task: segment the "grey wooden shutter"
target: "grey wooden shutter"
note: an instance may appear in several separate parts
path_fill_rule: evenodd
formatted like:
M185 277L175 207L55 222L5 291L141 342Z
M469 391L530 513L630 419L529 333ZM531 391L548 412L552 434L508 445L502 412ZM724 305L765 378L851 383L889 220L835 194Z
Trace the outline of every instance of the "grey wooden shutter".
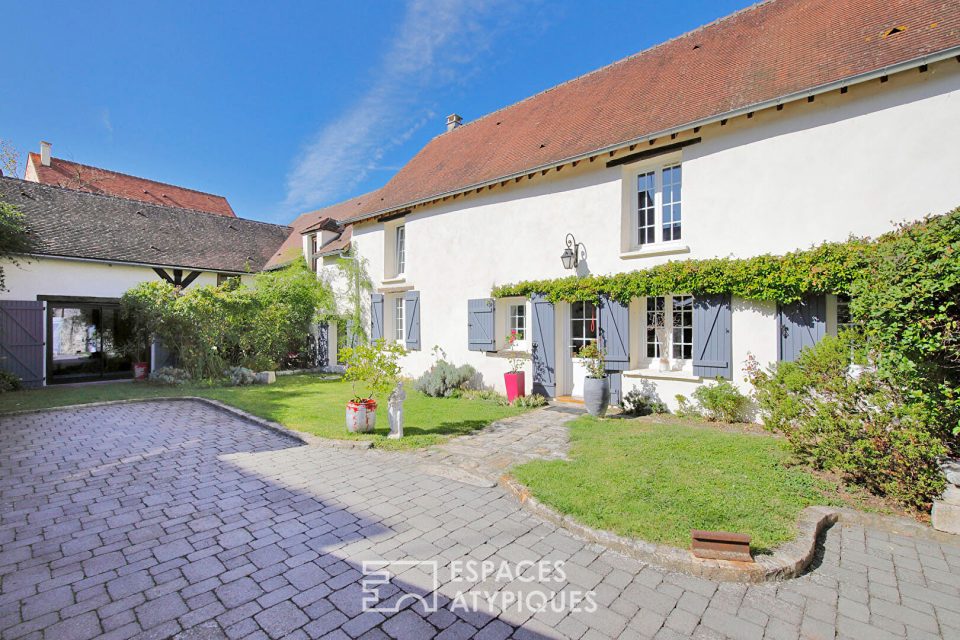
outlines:
M622 371L629 368L630 355L629 348L629 310L627 306L603 296L600 301L599 310L599 326L600 346L606 350L606 367L608 371Z
M532 361L533 375L532 392L547 397L556 397L556 351L555 306L540 294L534 294L531 299L532 319Z
M779 332L778 357L780 361L795 361L803 348L813 346L821 340L826 332L826 301L824 295L806 296L799 302L778 305L778 328Z
M43 385L44 348L43 334L44 314L42 301L27 301L5 300L0 302L0 369L10 372L19 377L24 387L39 387Z
M730 294L714 294L695 297L693 317L693 371L695 375L706 377L715 377L720 376L728 379L732 379L732 344Z
M495 351L495 346L495 312L495 301L491 298L468 300L468 349L475 351Z
M405 337L405 345L408 350L421 350L420 329L420 305L419 303L420 295L418 291L409 291L404 294L405 306L405 320L406 326Z
M375 293L371 295L371 341L375 341L384 337L384 295Z
M623 397L622 388L622 373L618 371L608 373L608 381L610 392L610 404L614 406L621 406Z

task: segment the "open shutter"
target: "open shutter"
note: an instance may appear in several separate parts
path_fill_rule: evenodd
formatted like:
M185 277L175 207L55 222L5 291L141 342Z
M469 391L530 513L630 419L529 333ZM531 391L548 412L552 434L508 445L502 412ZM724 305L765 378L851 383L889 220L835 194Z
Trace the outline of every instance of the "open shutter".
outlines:
M779 338L778 351L778 358L782 361L795 361L803 348L814 346L822 339L826 332L826 301L824 295L808 296L798 302L780 305L778 309Z
M418 291L409 291L404 294L405 306L405 320L406 326L405 337L405 345L408 350L421 350L420 329L420 306L419 301L420 295Z
M693 370L695 375L706 377L722 377L732 380L732 344L730 294L714 294L695 297L694 301Z
M468 300L468 349L474 351L495 351L495 334L494 330L495 324L495 301L491 298Z
M371 295L371 341L375 341L384 337L384 295L375 293Z
M44 315L43 301L26 301L6 300L0 302L0 369L12 373L20 378L24 387L39 387L43 385L44 351L43 331Z
M600 347L606 350L606 369L611 372L626 370L629 366L630 357L629 348L629 310L627 306L603 296L600 300L599 311L599 327Z
M552 398L556 396L556 355L555 306L540 294L536 294L531 297L532 321L532 364L533 374L532 393Z

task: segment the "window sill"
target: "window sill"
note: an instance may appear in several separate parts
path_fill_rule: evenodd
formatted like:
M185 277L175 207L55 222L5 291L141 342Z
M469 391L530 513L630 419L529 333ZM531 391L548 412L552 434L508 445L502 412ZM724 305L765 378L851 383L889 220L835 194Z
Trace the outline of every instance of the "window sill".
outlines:
M404 275L399 275L401 276L397 276L389 278L384 278L381 282L382 285L387 285L402 284L406 282L406 279Z
M511 358L519 358L528 360L532 357L529 351L523 350L500 349L496 351L485 352L488 357L508 359Z
M632 250L625 252L621 252L620 257L623 260L636 259L652 256L689 253L690 249L688 245L669 243L656 244L639 249Z
M627 370L622 373L624 377L635 378L661 379L691 382L702 382L703 378L684 371L661 371L654 369L637 369L633 370Z

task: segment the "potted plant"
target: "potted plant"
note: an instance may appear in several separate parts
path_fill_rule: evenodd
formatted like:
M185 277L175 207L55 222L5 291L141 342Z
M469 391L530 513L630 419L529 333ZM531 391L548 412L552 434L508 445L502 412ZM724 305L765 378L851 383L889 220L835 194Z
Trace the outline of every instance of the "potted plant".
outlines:
M151 320L148 314L132 309L125 308L123 312L128 326L128 333L118 346L120 352L131 360L135 380L141 381L147 379L149 372L149 364L148 360L156 323Z
M511 331L510 335L507 339L507 347L511 354L508 358L508 362L510 369L504 376L505 387L508 401L512 403L517 397L525 396L525 373L522 369L525 359L522 353L517 348L517 342L523 337L515 331Z
M605 352L594 343L592 342L582 347L577 356L584 360L584 365L587 370L587 375L584 381L584 403L589 414L596 417L603 417L609 405L610 397L609 381L606 374L605 365Z
M405 352L404 348L395 342L387 342L381 338L373 343L361 344L355 347L342 348L341 352L346 368L343 378L352 383L352 397L346 408L346 425L349 432L368 433L374 431L377 405L376 399L385 397L396 387L401 371L398 360ZM360 392L357 385L362 385Z

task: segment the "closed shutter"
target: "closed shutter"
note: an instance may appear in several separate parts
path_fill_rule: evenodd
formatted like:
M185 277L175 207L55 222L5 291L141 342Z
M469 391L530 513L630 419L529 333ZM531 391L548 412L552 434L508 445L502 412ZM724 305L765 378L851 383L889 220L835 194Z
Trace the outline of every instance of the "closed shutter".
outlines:
M375 341L384 338L384 295L375 293L371 295L371 341Z
M495 324L495 301L490 298L468 300L468 349L475 351L495 351L495 334L494 330Z
M43 385L44 348L43 335L44 311L42 301L24 301L6 300L0 302L0 369L10 372L19 377L24 387L39 387Z
M778 355L779 361L795 361L803 348L814 346L822 339L826 332L826 301L824 295L808 296L798 302L778 306L778 324L779 334Z
M531 297L532 323L532 362L533 376L532 393L552 398L556 396L556 353L555 306L542 295L536 294Z
M606 352L606 367L608 371L622 371L629 368L630 355L629 348L629 310L627 306L603 296L600 301L599 310L599 329L600 345Z
M623 396L622 391L622 373L618 371L616 372L610 372L608 375L608 382L610 390L610 404L613 406L622 406L622 400Z
M420 329L420 308L419 301L420 295L418 291L409 291L404 294L405 306L405 320L406 326L405 337L405 347L410 350L421 350Z
M694 301L693 374L704 377L715 377L720 376L728 379L732 379L732 346L730 294L714 294L713 295L697 296Z

